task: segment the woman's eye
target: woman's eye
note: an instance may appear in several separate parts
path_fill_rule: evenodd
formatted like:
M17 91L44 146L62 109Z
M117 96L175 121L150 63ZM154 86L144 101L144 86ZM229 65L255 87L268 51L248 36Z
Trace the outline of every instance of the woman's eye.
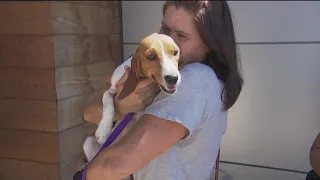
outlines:
M168 32L170 32L168 28L164 27L161 27L160 32L161 33L166 34L166 35L170 33Z
M155 54L151 54L147 56L147 59L151 60L155 60L157 56Z
M178 37L181 38L185 38L187 37L181 34L178 34Z
M178 51L176 49L173 54L175 57L178 53Z

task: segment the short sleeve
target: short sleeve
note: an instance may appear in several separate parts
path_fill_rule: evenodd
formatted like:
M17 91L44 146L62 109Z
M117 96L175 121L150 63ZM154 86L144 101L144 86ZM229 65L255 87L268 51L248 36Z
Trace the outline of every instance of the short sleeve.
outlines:
M150 114L158 117L164 119L176 122L181 124L187 128L189 132L184 139L186 139L190 136L203 120L205 116L206 110L206 102L208 98L206 95L206 81L208 73L205 72L208 71L206 66L198 63L194 63L186 66L180 71L182 79L181 83L178 87L176 92L172 95L168 95L162 92L156 97L154 101L142 114Z

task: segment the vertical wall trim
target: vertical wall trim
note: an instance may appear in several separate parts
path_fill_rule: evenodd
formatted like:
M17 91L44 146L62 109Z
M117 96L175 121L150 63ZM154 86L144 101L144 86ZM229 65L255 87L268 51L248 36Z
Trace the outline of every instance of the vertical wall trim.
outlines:
M120 62L123 63L124 61L124 54L123 56L124 52L124 48L123 37L123 21L122 6L122 0L121 0L119 4L120 4L118 8L119 8L119 12L120 20L121 21L120 24L120 37L121 49L120 47L121 51L120 49L121 54L120 58L121 58Z

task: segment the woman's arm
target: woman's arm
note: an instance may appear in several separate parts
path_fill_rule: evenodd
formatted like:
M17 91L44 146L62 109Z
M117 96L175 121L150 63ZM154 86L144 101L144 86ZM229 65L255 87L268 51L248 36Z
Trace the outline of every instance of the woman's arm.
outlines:
M311 148L310 153L310 162L312 167L319 176L320 174L320 133L319 133L315 140L314 141L314 142Z
M134 127L119 141L101 152L91 163L87 172L87 180L104 180L108 179L119 180L126 177L140 169L158 155L177 143L179 140L183 138L188 131L187 128L180 124L175 122L162 119L152 115L143 115Z

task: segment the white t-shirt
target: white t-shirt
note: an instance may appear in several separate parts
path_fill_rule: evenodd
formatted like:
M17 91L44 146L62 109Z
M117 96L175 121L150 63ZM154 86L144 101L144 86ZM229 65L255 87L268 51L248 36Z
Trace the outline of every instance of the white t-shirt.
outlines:
M133 175L135 180L208 180L214 176L216 158L219 150L222 137L226 130L227 124L227 112L223 111L223 104L221 100L221 93L224 85L218 79L214 71L208 66L198 63L186 65L181 71L182 80L177 92L172 95L167 95L161 92L155 99L153 103L142 114L150 114L171 121L177 122L185 126L190 132L185 138L163 153L158 156L143 168Z

